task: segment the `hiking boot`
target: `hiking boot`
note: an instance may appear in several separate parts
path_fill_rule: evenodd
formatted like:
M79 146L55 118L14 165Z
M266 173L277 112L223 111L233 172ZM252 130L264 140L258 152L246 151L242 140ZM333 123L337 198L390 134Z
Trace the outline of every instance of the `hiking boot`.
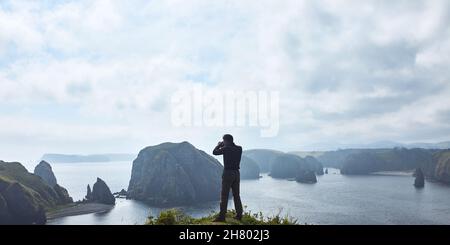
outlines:
M242 214L238 214L234 217L235 219L240 221L242 218Z

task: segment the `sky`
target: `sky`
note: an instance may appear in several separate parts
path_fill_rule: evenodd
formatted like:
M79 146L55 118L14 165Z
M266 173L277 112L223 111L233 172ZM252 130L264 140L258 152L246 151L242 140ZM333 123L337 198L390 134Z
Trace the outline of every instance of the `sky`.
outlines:
M243 148L271 148L285 151L331 149L347 144L365 144L378 141L419 142L450 141L450 2L446 0L345 1L341 0L304 1L300 0L272 1L263 0L247 1L117 0L41 1L0 0L0 159L9 160L40 157L44 153L94 153L117 152L137 153L143 147L169 141L175 142L188 141L209 153L224 133L232 133ZM250 125L237 127L205 126L178 127L171 122L171 99L175 91L199 85L208 90L262 91L279 93L279 130L274 137L261 137L259 128Z

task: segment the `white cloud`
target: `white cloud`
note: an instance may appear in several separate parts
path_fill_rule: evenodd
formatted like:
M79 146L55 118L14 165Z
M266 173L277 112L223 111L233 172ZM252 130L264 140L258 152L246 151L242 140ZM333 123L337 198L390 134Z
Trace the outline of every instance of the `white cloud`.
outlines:
M58 147L63 138L90 146L99 141L110 141L104 148L116 149L119 140L144 144L148 141L186 139L205 147L225 130L216 128L184 129L171 127L168 103L174 90L201 82L213 89L278 90L281 94L281 125L279 137L268 140L260 140L253 129L227 129L239 134L248 147L269 147L287 149L323 142L359 142L379 140L440 140L450 136L449 124L436 115L450 107L449 95L450 35L450 5L446 0L418 1L350 1L333 0L313 1L177 1L114 0L53 2L5 1L0 7L0 111L7 111L0 118L4 122L0 137L14 137L30 144L48 135L46 144ZM43 121L36 114L33 108L42 104L61 107L75 107L75 117L82 118L68 124L62 115ZM7 108L31 108L27 110L12 111ZM422 130L425 125L433 130Z

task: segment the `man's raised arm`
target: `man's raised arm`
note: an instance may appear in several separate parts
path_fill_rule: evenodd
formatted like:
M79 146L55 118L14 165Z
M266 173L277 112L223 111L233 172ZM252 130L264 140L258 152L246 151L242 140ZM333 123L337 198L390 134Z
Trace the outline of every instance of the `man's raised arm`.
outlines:
M224 151L223 153L223 146L224 146L222 142L219 142L217 146L215 147L213 151L213 155L223 155Z

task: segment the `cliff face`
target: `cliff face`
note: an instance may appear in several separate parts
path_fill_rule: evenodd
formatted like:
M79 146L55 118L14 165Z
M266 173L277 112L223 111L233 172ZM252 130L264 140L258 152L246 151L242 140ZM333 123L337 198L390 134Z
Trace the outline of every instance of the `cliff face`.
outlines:
M310 158L307 160L296 155L290 154L283 154L274 159L271 165L271 170L270 175L274 178L295 178L296 181L302 183L317 183L316 171L323 173L323 168L321 168L321 163L314 161ZM317 168L320 167L320 170ZM316 164L319 163L319 165Z
M71 198L67 190L63 187L57 184L53 187L53 189L57 195L59 200L59 204L63 204L72 203L73 201L72 196Z
M272 163L271 166L270 176L274 178L295 178L302 167L306 168L307 164L305 160L298 156L290 154L284 154L275 158Z
M307 163L308 164L310 169L314 170L314 173L318 175L323 175L324 173L323 167L322 163L318 161L315 157L309 156L307 156L304 158Z
M61 204L64 204L73 202L73 200L69 195L67 190L61 186L57 184L57 180L52 170L52 169L51 165L47 162L46 161L42 161L35 167L34 172L34 174L42 178L43 181L53 188L59 199Z
M349 155L346 159L341 169L341 174L353 175L364 174L368 174L373 172L380 171L386 163L379 157L375 154L368 152L364 152L360 153Z
M315 183L317 182L317 178L314 172L315 171L309 170L303 170L305 171L300 171L298 172L296 177L296 181L302 183Z
M197 149L187 141L181 143L164 143L159 145L148 147L140 151L138 157L134 160L128 190L128 197L146 202L153 205L164 206L171 206L187 204L216 200L220 200L221 178L223 167L217 160L204 152Z
M256 162L249 158L245 156L242 156L240 166L240 175L241 179L259 179L260 174L260 170L259 166Z
M368 174L380 171L393 171L412 170L420 167L424 172L426 176L433 172L433 167L432 151L423 149L415 149L395 148L393 149L382 149L366 150L348 155L341 166L341 174Z
M450 184L450 150L446 150L435 153L433 157L435 164L435 169L434 176L436 180L446 183Z
M72 200L65 189L57 185L53 187L49 185L40 177L30 173L19 163L15 162L6 162L0 161L0 224L44 224L46 221L45 210L56 207L58 205L66 204L72 202Z
M337 168L341 169L347 157L352 154L359 153L365 150L361 149L342 149L344 150L329 151L325 152L317 157L317 160L321 162L325 167Z
M6 213L10 214L9 215L10 219L7 223L14 224L45 224L46 220L44 206L40 204L38 200L33 196L33 192L28 190L22 185L16 182L8 184L8 187L3 190L1 195L2 195L6 202L7 209Z
M56 186L57 182L57 180L54 174L50 165L50 164L45 161L41 161L35 168L34 170L34 174L40 176L46 183L52 187Z

